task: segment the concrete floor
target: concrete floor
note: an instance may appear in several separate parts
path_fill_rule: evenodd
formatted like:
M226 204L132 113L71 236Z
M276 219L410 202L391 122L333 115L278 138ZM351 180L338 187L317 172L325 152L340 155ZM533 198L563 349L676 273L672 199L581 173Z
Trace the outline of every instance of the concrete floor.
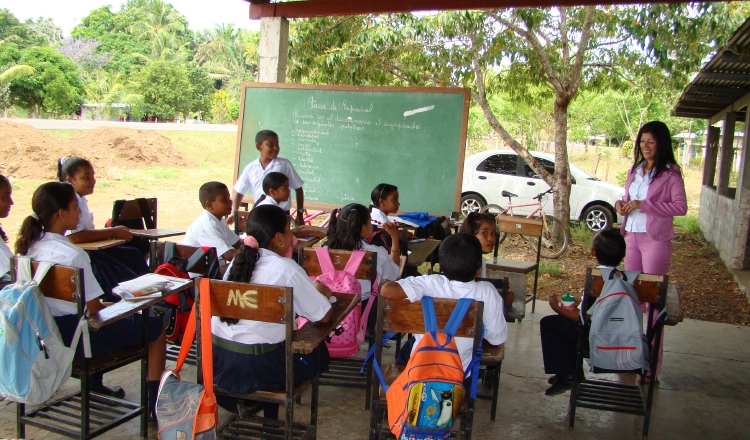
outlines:
M748 439L747 418L750 413L750 375L747 368L750 361L750 327L686 320L675 327L668 327L666 331L663 371L656 392L649 437L663 439ZM478 401L474 439L512 438L517 439L640 439L643 417L578 409L575 430L568 430L566 418L569 393L553 397L544 396L547 376L543 372L538 320L552 312L546 303L538 303L536 314L527 313L527 318L520 323L509 323L509 335L502 369L497 420L489 421L489 401ZM366 439L370 414L364 410L364 390L327 387L321 387L318 439ZM105 376L106 383L123 385L133 400L138 396L136 381L137 371L135 365ZM0 438L15 438L15 405L0 401ZM138 438L138 421L131 422L100 437L104 439ZM52 439L58 436L28 427L27 437L33 439ZM296 415L303 417L309 409L309 399L303 399L303 405L295 408ZM195 378L195 369L188 366L183 377L187 379ZM71 379L64 389L76 389L78 381ZM154 426L150 426L149 438L156 438ZM220 418L228 417L223 411Z

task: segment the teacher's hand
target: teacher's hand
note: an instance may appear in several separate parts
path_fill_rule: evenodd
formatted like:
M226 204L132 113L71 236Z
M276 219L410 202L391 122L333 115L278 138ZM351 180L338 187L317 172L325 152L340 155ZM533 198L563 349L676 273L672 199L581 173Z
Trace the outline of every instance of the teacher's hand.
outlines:
M620 200L618 200L615 204L615 209L619 215L623 216L629 212L626 208L627 203Z

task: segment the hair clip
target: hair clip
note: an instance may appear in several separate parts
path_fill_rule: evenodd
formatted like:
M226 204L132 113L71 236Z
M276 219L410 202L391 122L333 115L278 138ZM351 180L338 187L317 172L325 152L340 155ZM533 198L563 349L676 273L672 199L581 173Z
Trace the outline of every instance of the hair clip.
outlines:
M254 236L249 235L245 237L243 241L244 245L256 249L260 246Z

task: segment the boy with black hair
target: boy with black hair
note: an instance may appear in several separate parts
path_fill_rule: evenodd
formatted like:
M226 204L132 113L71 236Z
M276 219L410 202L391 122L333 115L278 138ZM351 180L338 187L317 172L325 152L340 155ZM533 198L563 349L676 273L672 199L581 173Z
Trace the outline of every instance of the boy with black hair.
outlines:
M218 255L227 262L231 261L241 244L241 240L228 226L224 217L231 214L232 205L228 188L224 183L213 181L202 184L199 190L199 200L204 210L201 214L190 226L183 240L182 244L199 247L215 247Z
M442 273L402 279L396 282L388 282L381 290L380 294L385 298L392 300L408 298L412 302L418 301L424 296L446 299L470 298L484 303L483 321L485 330L484 338L492 345L503 344L507 338L507 326L503 314L503 302L495 287L487 282L474 280L480 275L482 264L482 250L480 242L475 236L465 233L449 235L441 244L439 250L439 262ZM473 338L455 338L464 369L467 368L472 358ZM415 347L422 335L416 335Z
M544 393L549 396L559 394L573 388L575 365L579 335L579 313L578 308L581 300L576 300L574 309L562 307L557 294L551 294L549 301L550 306L557 314L544 317L540 321L540 330L545 373L554 375L547 380L551 385ZM594 238L590 254L596 257L600 267L611 268L617 267L625 257L626 242L618 230L611 229L600 231Z

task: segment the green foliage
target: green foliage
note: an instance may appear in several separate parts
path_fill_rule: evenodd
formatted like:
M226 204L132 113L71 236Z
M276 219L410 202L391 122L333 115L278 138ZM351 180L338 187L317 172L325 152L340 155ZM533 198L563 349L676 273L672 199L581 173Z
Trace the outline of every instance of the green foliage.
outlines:
M560 277L564 275L564 272L560 265L556 263L551 263L544 260L540 260L539 271L541 276L546 274L552 277Z
M237 121L239 118L240 101L233 100L229 102L229 113L230 121Z
M28 25L19 21L6 7L0 10L0 42L8 44L14 44L20 49L27 47L47 44L45 37L31 31Z
M585 249L590 249L592 241L595 234L588 228L585 222L578 222L571 226L570 234L572 241Z
M227 123L230 119L229 112L229 107L228 96L226 92L222 91L218 91L214 93L212 111L214 118L214 122L221 124Z
M616 178L618 186L624 187L626 183L628 171L626 169L625 171L621 171L616 174Z
M636 156L634 156L634 144L633 140L628 139L628 140L623 141L620 146L620 156L624 158L629 158L631 159Z
M187 115L190 110L191 93L191 85L188 79L188 72L184 67L178 64L165 61L153 61L138 73L136 80L139 84L138 93L143 97L143 101L148 113L161 119L168 120L180 115Z
M681 235L687 235L695 237L702 238L702 234L700 230L698 218L697 215L689 214L685 216L679 216L674 218L674 224L676 228Z
M11 85L11 92L15 102L22 107L29 109L38 116L42 110L57 115L72 114L83 100L83 82L77 65L71 60L48 46L41 47L29 47L21 51L19 63L30 66L36 71L31 75L25 76L15 79Z

